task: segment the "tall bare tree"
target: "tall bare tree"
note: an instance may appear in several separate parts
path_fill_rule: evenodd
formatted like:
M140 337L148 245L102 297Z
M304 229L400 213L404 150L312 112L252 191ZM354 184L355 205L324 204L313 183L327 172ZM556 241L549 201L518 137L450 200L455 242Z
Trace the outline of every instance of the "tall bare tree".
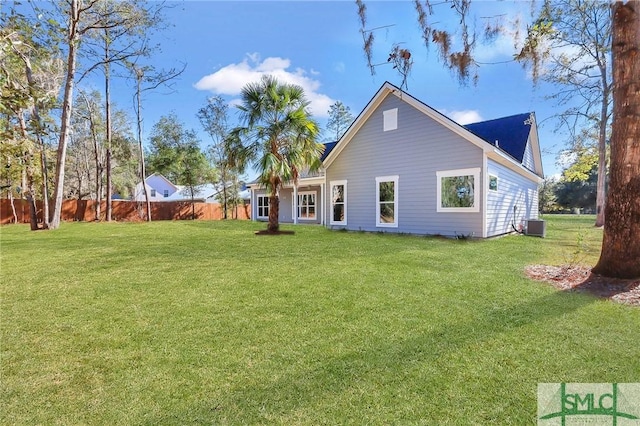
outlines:
M173 68L167 71L157 71L154 67L146 65L141 65L136 62L128 62L127 60L126 65L135 82L134 103L134 108L136 116L136 139L138 144L139 164L139 178L142 185L145 197L146 209L146 221L152 221L149 189L145 182L147 165L146 163L142 137L143 124L142 113L142 99L145 92L153 91L162 86L171 88L171 83L181 75L186 68L186 63L180 68ZM146 42L142 40L143 45Z
M597 131L597 144L599 156L596 207L596 226L604 226L604 207L606 195L607 153L611 114L612 90L611 65L611 8L607 3L600 0L545 0L542 8L523 48L516 58L525 63L535 64L541 71L535 73L543 80L555 86L558 90L550 97L566 109L559 114L560 122L568 127L572 136L571 143L576 152L583 149L582 129L594 127Z
M105 150L106 154L105 166L106 170L106 220L111 221L113 184L112 169L112 154L113 134L111 92L112 81L114 77L113 66L119 65L126 68L127 64L136 58L149 56L153 50L146 41L146 34L163 23L161 13L164 6L163 2L144 2L137 0L99 0L99 6L90 12L94 20L101 23L99 30L91 32L85 43L85 55L92 59L94 64L83 73L84 76L96 69L102 69L104 77Z
M217 96L208 98L205 106L199 109L197 116L204 129L211 137L212 143L209 147L208 153L213 165L218 171L217 187L219 191L224 220L228 218L228 210L232 200L237 197L237 185L233 185L238 179L238 173L232 166L229 161L228 154L224 143L230 132L230 127L228 124L228 105L221 97Z

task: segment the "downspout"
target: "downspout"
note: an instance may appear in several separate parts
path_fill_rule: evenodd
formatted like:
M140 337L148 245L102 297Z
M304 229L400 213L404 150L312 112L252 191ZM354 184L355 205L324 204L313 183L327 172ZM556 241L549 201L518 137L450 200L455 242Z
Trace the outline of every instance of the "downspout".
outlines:
M488 202L489 176L488 171L488 159L486 151L483 150L482 180L483 184L482 207L482 238L488 238L488 222L487 224L488 216L487 212Z
M325 220L325 182L321 183L321 198L320 196L321 204L321 225L324 226L326 225Z

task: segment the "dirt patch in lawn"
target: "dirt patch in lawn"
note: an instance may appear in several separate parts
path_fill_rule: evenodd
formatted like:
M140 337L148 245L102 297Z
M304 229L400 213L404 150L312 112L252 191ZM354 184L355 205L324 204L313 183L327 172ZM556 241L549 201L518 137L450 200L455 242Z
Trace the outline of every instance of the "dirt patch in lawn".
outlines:
M589 267L566 265L559 266L537 265L531 265L525 268L525 272L528 277L535 280L549 283L559 290L566 291L586 292L601 298L606 298L621 303L640 307L640 279L617 279L600 276L592 273Z

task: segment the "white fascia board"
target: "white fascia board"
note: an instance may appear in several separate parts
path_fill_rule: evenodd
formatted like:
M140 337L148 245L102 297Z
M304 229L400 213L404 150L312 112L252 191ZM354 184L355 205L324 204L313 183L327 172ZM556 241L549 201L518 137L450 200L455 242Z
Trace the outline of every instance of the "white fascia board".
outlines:
M408 94L402 91L398 92L399 89L393 92L399 98L423 113L446 128L452 131L471 143L482 149L484 152L491 151L493 146L481 138L477 136L456 122Z
M504 166L530 180L538 183L541 183L544 179L539 176L534 172L527 169L520 164L510 156L504 153L500 150L495 148L487 153L488 158Z
M533 155L535 170L540 177L544 176L544 173L542 164L541 151L537 129L537 123L535 113L530 113L534 123L531 124L531 129L528 142L531 144Z
M319 185L325 183L325 176L317 176L319 177L300 178L297 185L298 187L302 186ZM266 187L260 183L251 183L246 185L247 189L254 190L263 189ZM282 183L282 188L293 188L294 186L293 182Z

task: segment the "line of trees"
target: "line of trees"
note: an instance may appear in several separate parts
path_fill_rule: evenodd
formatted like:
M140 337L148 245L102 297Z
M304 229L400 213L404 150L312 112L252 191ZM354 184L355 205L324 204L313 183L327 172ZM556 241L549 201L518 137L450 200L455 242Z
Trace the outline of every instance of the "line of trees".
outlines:
M147 43L146 34L160 27L163 4L133 0L66 0L56 3L29 2L25 5L14 3L0 12L2 26L0 30L0 64L2 106L0 110L0 126L3 140L2 151L10 170L5 172L5 189L10 197L25 196L35 212L35 198L43 199L44 205L44 228L53 229L59 227L62 199L71 196L91 196L97 199L107 198L106 219L111 220L111 194L117 191L124 193L131 189L132 170L135 166L131 161L136 151L128 118L111 103L111 86L114 78L124 78L124 74L116 75L112 72L115 66L127 71L129 63L149 57L153 50ZM84 78L101 70L104 77L104 92L75 90ZM35 213L32 217L32 229L38 229Z
M28 3L11 5L0 10L0 101L0 155L5 165L0 171L1 190L4 197L28 199L32 210L32 229L56 229L60 224L61 200L67 198L106 200L106 211L101 211L101 203L96 203L95 220L111 220L111 200L113 196L128 198L134 195L136 184L153 172L163 173L176 184L185 185L192 199L200 185L213 182L219 191L218 200L223 204L225 215L240 202L239 193L243 186L238 169L231 164L224 142L231 130L228 106L221 97L210 98L196 114L205 132L211 138L209 148L203 151L195 130L186 129L175 114L164 115L152 128L148 152L143 149L142 132L143 94L162 85L168 86L185 69L156 70L145 63L156 48L150 44L148 34L166 27L162 14L165 4L135 0L66 0L53 4ZM114 80L129 82L134 100L136 120L131 120L127 113L110 99ZM348 108L338 102L332 108L328 131L339 136L353 120ZM43 224L36 223L35 199L43 201ZM101 90L83 83L90 77L104 81ZM148 188L144 186L146 201L146 219L151 220Z

